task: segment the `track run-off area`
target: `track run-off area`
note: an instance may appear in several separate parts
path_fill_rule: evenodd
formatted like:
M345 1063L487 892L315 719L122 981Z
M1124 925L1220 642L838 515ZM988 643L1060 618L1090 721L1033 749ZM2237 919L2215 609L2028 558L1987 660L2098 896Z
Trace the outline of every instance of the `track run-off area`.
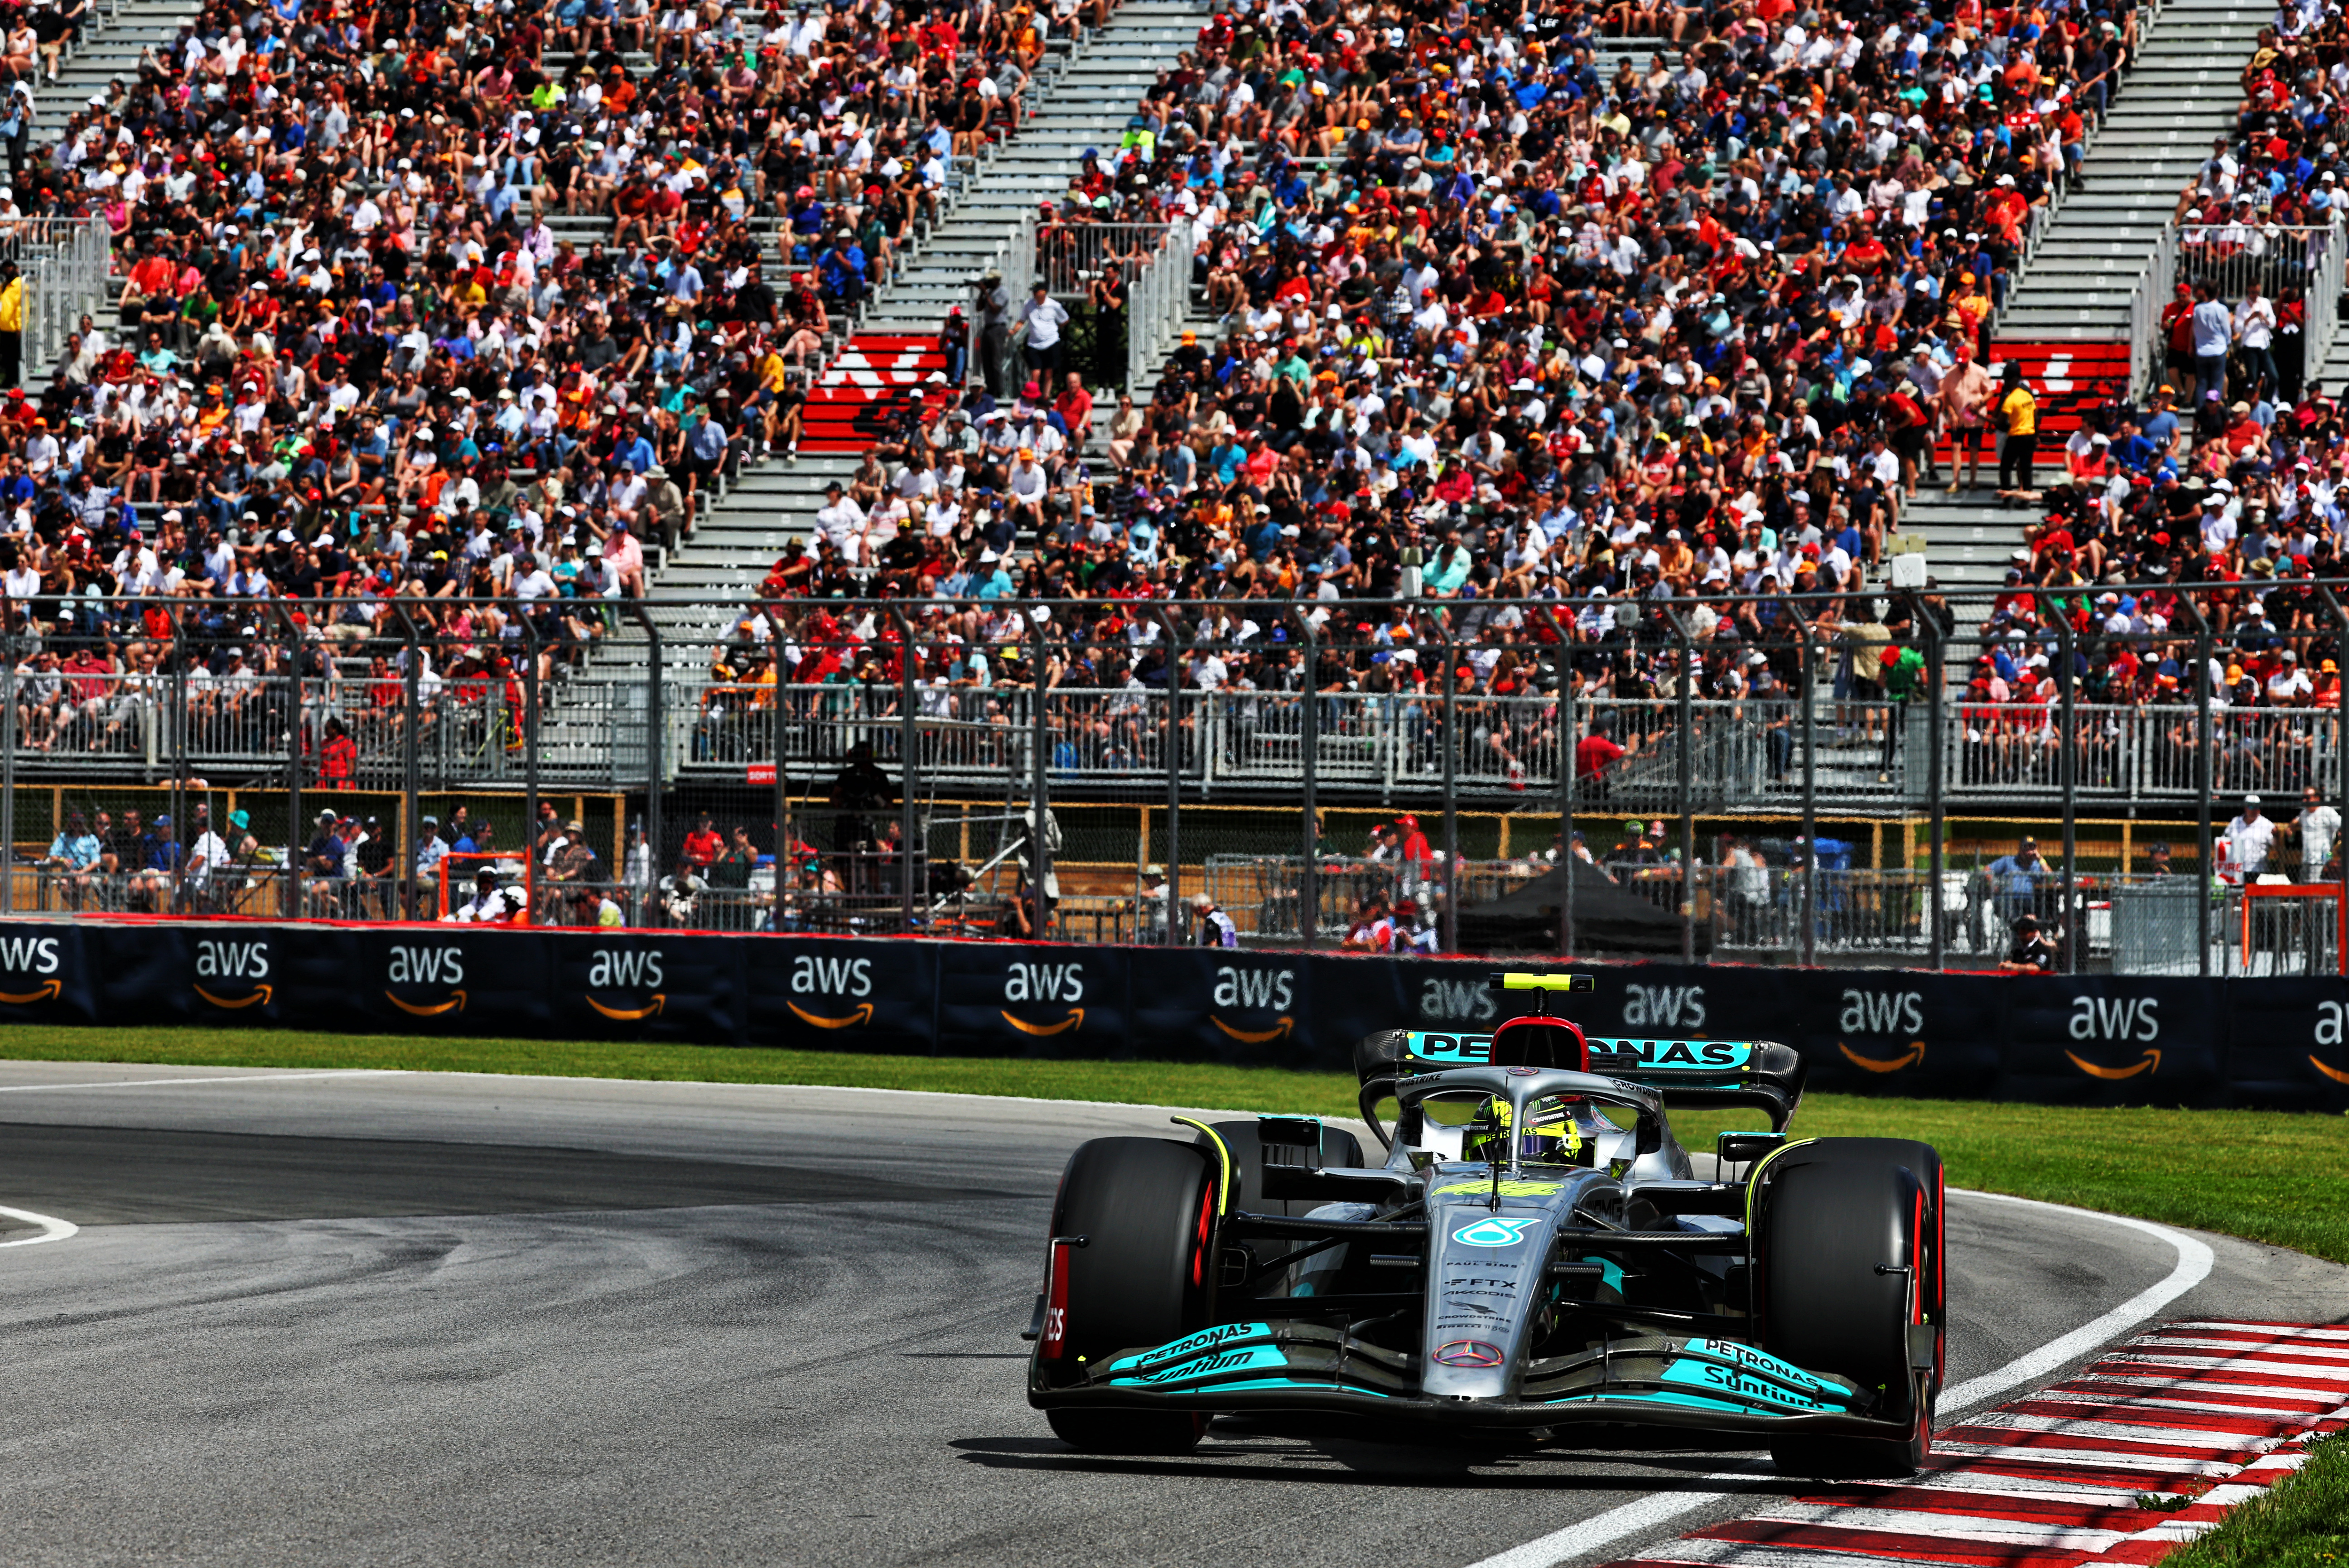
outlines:
M1108 1133L1181 1134L1160 1108L859 1090L422 1074L284 1072L0 1063L0 1316L9 1354L0 1480L11 1563L363 1563L1285 1564L1526 1568L1625 1560L1771 1563L1854 1560L1812 1485L1777 1480L1763 1454L1394 1445L1340 1431L1219 1422L1195 1456L1174 1460L1085 1459L1061 1446L1023 1398L1024 1344L1054 1181L1075 1144ZM1988 1195L1952 1194L1950 1375L1939 1463L1968 1466L1951 1484L2026 1499L2012 1547L1930 1558L1969 1564L2079 1562L2130 1531L2079 1529L2081 1499L2231 1474L2286 1424L2349 1400L2349 1338L2191 1324L2333 1324L2349 1317L2349 1271L2274 1248ZM1894 1542L1936 1506L1916 1488L1850 1504ZM2203 1409L2192 1434L2156 1441L2127 1423L2146 1406ZM2111 1430L2110 1482L2095 1483L2065 1443ZM2220 1416L2160 1380L2235 1386Z

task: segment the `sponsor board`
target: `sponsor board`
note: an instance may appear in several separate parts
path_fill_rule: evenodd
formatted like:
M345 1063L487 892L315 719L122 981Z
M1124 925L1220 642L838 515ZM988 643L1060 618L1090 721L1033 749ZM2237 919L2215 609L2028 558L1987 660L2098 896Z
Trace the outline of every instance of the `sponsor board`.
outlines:
M971 1055L1105 1056L1343 1070L1362 1034L1403 1026L1465 1064L1488 1054L1492 1028L1526 1005L1500 998L1490 1019L1476 1002L1491 962L1277 952L533 929L457 932L453 927L111 920L0 922L0 1019L89 1023L214 1023L621 1038ZM1716 1068L1747 1039L1779 1040L1806 1058L1813 1090L2075 1103L2349 1109L2349 980L1934 975L1651 964L1583 965L1597 987L1553 1004L1609 1054L1635 1048L1646 1071Z

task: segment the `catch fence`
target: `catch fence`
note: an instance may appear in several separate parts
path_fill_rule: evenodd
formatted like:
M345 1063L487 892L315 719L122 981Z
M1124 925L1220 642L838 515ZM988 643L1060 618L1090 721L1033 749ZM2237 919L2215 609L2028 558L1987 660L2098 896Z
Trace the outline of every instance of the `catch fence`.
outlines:
M0 812L17 856L0 909L434 918L430 828L522 886L532 919L567 922L581 907L542 900L554 883L611 887L626 923L1184 942L1231 919L1250 941L1342 942L1377 883L1347 835L1404 823L1426 885L1413 899L1418 940L1444 951L1494 943L1476 912L1514 899L1578 843L1599 862L1635 848L1640 867L1616 886L1669 915L1661 951L1936 965L1985 962L2014 945L2014 912L1984 888L1994 853L1951 864L1948 814L2045 825L2050 929L2064 965L2185 964L2222 973L2243 940L2225 888L2266 875L2338 877L2322 826L2294 834L2302 794L2342 799L2341 605L2319 583L2220 630L2174 591L2147 587L2134 613L2055 594L1730 598L1630 605L1293 604L773 604L703 644L676 647L642 601L254 601L69 598L2 602ZM76 857L67 815L126 789L150 790L178 832L99 870ZM2220 877L2212 897L2158 906L2191 940L2144 936L2157 911L2133 884L2155 839L2173 844L2177 874ZM1821 823L1856 818L1897 824L1898 846L1837 861ZM2083 851L2074 829L2082 812L2144 822L2134 852ZM198 854L194 810L213 828L236 810L249 818L236 842ZM2255 792L2283 831L2219 830ZM459 846L451 813L463 805L490 839ZM1576 933L1551 914L1539 943L1564 951ZM1739 870L1726 832L1763 846Z

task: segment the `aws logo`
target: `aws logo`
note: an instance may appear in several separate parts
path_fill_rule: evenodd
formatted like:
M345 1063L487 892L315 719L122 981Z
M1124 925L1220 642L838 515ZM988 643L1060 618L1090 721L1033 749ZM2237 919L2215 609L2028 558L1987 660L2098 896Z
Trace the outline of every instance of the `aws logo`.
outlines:
M587 978L588 992L624 992L640 994L649 992L648 1002L639 1006L614 1006L599 1001L591 993L585 998L589 1006L604 1016L618 1021L642 1021L657 1015L665 1009L666 996L660 989L665 983L661 949L616 950L595 949Z
M2337 1051L2344 1042L2344 1008L2341 1002L2326 1002L2319 1004L2313 1037L2314 1044L2321 1048L2332 1048ZM2339 1083L2349 1084L2349 1072L2329 1065L2312 1052L2308 1059L2322 1075Z
M0 1002L26 1005L54 999L62 992L62 980L57 976L61 965L58 937L10 936L0 939L0 971L5 971L7 979L0 982L29 983L29 989L23 991L0 991Z
M1889 1058L1860 1054L1838 1040L1838 1051L1854 1064L1870 1073L1888 1074L1922 1064L1927 1051L1924 1041L1912 1037L1922 1033L1921 993L1914 991L1889 992L1847 989L1841 993L1842 1009L1838 1021L1839 1030L1847 1034L1880 1036L1912 1035L1907 1048Z
M193 987L199 997L214 1006L227 1010L239 1010L269 1003L274 987L267 981L271 973L271 957L268 941L199 939L196 944L196 981ZM238 982L250 987L243 995L221 994Z
M2069 1035L2076 1041L2148 1045L2159 1038L2158 998L2074 997L2073 1013L2067 1024ZM2158 1048L2146 1050L2137 1062L2123 1066L2108 1066L2092 1062L2067 1049L2065 1054L2081 1072L2095 1078L2113 1081L2158 1073L2162 1053Z
M1702 985L1672 986L1634 984L1627 984L1622 1017L1625 1028L1650 1028L1659 1026L1696 1033L1703 1031L1707 1015L1704 989Z
M1032 1023L1015 1015L1007 1005L999 1013L1014 1029L1034 1037L1055 1035L1081 1028L1086 1011L1077 1004L1085 996L1085 977L1081 962L1052 963L1013 962L1007 968L1002 1000L1007 1003L1056 1003L1065 1005L1064 1017L1050 1023Z
M1424 981L1418 1005L1423 1020L1433 1023L1448 1023L1464 1020L1474 1023L1491 1023L1497 1015L1497 1006L1488 985L1483 981L1451 981L1432 977Z
M386 977L385 998L402 1012L419 1018L463 1012L469 997L462 986L465 976L464 952L460 946L419 946L396 945L391 948ZM435 1002L412 1002L402 999L388 988L395 986L450 988L450 994Z
M837 958L801 955L794 960L790 988L793 993L815 998L866 998L873 992L870 958ZM804 1008L793 1001L786 1004L800 1020L819 1028L833 1030L869 1024L875 1008L868 1000L854 1006L843 1016L834 1016Z
M1254 1045L1268 1044L1290 1034L1295 1020L1288 1015L1294 1004L1296 971L1290 969L1261 970L1223 965L1216 967L1212 999L1214 1008L1281 1013L1272 1027L1257 1030L1237 1028L1211 1013L1211 1022L1228 1037L1239 1043Z

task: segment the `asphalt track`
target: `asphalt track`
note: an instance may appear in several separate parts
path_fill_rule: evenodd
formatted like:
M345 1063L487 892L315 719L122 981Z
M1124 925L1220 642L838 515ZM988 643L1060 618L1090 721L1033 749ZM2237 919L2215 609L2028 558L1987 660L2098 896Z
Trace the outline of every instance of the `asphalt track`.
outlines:
M1164 1110L834 1090L413 1075L311 1074L0 1063L0 1206L82 1227L46 1244L35 1221L1 1216L0 1557L14 1564L437 1563L1195 1564L1346 1568L1386 1560L1460 1568L1656 1493L1720 1491L1704 1475L1759 1465L1753 1457L1556 1449L1505 1454L1218 1427L1195 1457L1173 1462L1085 1459L1064 1449L1022 1398L1022 1345L1050 1191L1068 1149L1090 1135L1165 1128ZM1952 1383L1992 1370L2095 1318L2171 1272L2168 1243L2098 1219L1961 1198L1952 1203ZM2349 1312L2349 1272L2295 1254L2209 1236L2215 1269L2165 1313L2331 1322ZM1733 1497L1582 1554L1610 1559L1751 1505Z

